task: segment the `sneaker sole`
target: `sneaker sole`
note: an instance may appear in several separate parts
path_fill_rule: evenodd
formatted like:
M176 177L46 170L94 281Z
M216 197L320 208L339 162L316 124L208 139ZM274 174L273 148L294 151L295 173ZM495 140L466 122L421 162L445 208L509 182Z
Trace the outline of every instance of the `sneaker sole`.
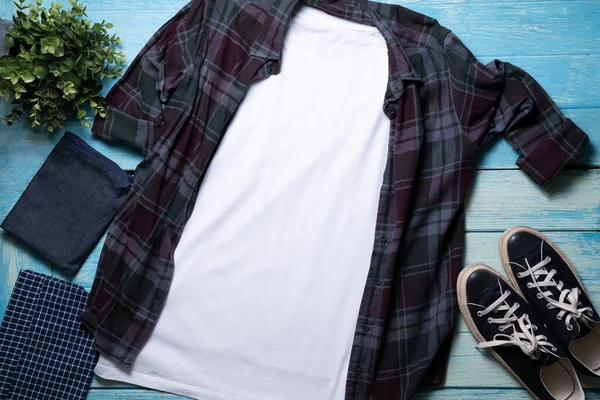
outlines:
M474 264L463 268L459 275L457 282L457 297L460 311L469 329L475 338L479 343L484 342L485 338L480 333L475 324L467 305L468 302L466 296L466 282L470 274L475 270L484 269L492 272L505 282L509 286L511 286L513 290L515 289L503 276L499 275L497 271L485 264ZM527 390L534 399L539 400L539 399L523 382L517 375L491 347L484 350L486 350L494 356L498 362L502 364L506 370L510 372L521 385L521 386Z

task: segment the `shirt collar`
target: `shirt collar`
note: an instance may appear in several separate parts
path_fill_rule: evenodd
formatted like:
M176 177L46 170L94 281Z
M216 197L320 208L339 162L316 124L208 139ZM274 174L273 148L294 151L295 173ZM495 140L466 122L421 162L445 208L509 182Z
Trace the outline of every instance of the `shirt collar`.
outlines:
M281 57L285 32L294 11L300 2L341 18L360 23L364 23L377 27L384 38L388 47L389 63L389 70L388 87L386 93L385 102L396 101L402 94L404 90L403 80L423 81L422 77L417 71L407 55L401 39L393 31L391 27L397 8L392 5L372 2L365 0L255 0L263 7L267 6L269 12L263 23L261 34L250 50L252 55L276 61L273 71L278 74Z

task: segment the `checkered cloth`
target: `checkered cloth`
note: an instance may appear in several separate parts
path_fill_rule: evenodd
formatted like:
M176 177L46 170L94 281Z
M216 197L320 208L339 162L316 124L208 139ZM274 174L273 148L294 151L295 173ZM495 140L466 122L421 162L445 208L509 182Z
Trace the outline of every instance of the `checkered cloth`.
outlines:
M85 398L93 376L93 369L97 361L97 354L93 344L93 336L81 326L79 315L84 310L87 298L87 292L80 286L27 270L20 272L0 328L0 399L12 400L23 399L45 399L68 400Z

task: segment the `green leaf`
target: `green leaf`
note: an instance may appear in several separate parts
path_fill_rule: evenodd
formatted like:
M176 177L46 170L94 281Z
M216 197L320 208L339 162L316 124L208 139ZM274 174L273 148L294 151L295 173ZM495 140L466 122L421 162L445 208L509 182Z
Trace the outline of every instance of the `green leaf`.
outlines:
M53 54L58 47L59 47L61 42L59 38L55 36L47 36L49 37L45 37L40 40L41 48L41 53Z
M89 122L85 122L84 124L85 128L89 128L87 129L91 128L91 124Z
M5 37L5 43L8 48L10 48L14 46L15 44L14 40L12 36L7 34Z
M14 25L8 25L10 26L6 27L6 32L11 35L13 36L17 36L20 35L19 29L18 29L16 25L12 24Z
M63 2L59 2L55 4L55 7L59 9L61 9L64 5L64 3Z
M114 25L112 23L108 23L105 25L107 29L112 29Z
M77 119L81 119L86 115L86 111L84 110L79 110L77 114Z
M66 59L60 63L60 70L65 73L69 72L73 69L74 63L72 59L68 58Z
M45 77L47 74L47 69L44 65L40 64L38 65L36 65L34 69L34 73L36 77L41 79Z
M21 79L26 83L30 83L34 81L35 80L35 76L32 72L28 71L22 71L21 75Z

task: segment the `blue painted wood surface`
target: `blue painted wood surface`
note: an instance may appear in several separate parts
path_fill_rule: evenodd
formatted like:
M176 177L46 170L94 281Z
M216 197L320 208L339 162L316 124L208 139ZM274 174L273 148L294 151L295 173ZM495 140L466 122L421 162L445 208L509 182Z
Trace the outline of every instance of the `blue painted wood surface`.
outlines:
M549 0L498 1L494 0L403 0L402 5L434 17L457 34L484 63L497 58L511 62L529 71L558 103L562 110L590 135L592 145L579 167L565 172L543 189L537 187L515 168L516 153L503 141L494 142L481 157L478 174L467 207L467 245L464 263L484 262L498 269L497 238L504 229L519 224L534 226L544 231L562 247L575 263L594 303L600 307L600 157L597 148L600 143L600 0L577 1ZM475 342L462 320L455 338L445 389L419 394L420 399L512 399L529 398L517 382L490 357L474 348ZM0 219L4 218L60 136L40 135L21 125L10 127L0 126ZM114 30L124 41L123 50L130 61L157 28L185 4L185 0L164 1L141 0L88 0L88 16L94 20L106 19L114 24ZM26 268L65 278L45 261L6 234L0 231L0 315L2 315L19 270ZM175 399L180 397L112 382L95 380L88 399L126 400ZM123 147L91 138L90 132L73 123L69 128L125 168L133 168L141 159L140 155ZM90 289L100 249L99 244L73 281ZM582 378L589 398L600 399L600 379ZM0 0L0 18L9 18L14 10L11 0ZM4 103L0 110L8 110Z

